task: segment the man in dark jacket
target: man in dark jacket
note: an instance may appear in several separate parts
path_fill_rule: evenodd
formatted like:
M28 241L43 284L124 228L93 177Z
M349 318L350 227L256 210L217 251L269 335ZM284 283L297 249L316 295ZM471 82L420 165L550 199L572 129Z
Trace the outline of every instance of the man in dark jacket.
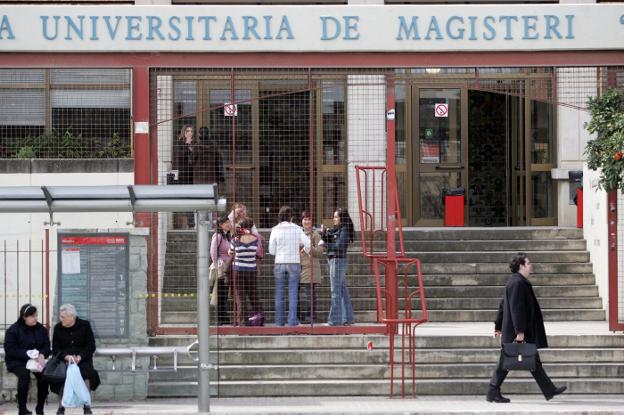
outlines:
M206 127L202 127L198 130L200 135L198 142L194 147L192 159L193 167L193 184L210 184L215 183L220 184L224 182L225 178L224 179L223 163L221 155L215 143L211 141L209 129Z
M540 307L528 278L532 271L532 265L525 253L518 253L510 263L510 268L513 274L508 279L495 323L495 336L501 336L502 343L523 342L534 343L538 349L548 347L544 323ZM488 402L507 403L511 400L501 395L500 388L509 371L502 369L503 356L502 349L499 362L491 378L486 399ZM536 368L531 372L546 399L549 400L566 390L566 386L556 387L543 369L538 353L536 357Z

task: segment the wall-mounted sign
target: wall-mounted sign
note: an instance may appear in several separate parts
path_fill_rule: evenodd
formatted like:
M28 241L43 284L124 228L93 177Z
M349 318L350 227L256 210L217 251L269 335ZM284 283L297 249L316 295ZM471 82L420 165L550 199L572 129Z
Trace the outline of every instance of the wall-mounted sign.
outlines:
M228 117L237 116L238 113L237 108L237 104L227 103L225 103L223 109L224 107L224 116Z
M436 103L434 107L434 111L435 117L442 118L447 118L448 116L448 104L444 103Z
M181 6L144 6L124 5L77 7L73 6L3 5L0 15L0 51L7 52L292 52L370 52L482 51L593 50L624 50L624 4L538 4L436 5L351 5L233 6L229 5Z
M128 337L129 289L129 265L128 234L74 233L58 233L59 254L57 291L59 305L70 303L76 307L79 316L90 320L97 337Z

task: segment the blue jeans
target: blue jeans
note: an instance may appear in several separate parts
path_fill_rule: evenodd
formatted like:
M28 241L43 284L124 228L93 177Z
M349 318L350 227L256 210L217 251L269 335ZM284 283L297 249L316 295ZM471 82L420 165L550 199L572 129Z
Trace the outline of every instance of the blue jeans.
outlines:
M329 271L331 291L331 302L328 320L329 325L353 324L354 320L353 308L346 281L346 273L348 264L346 258L329 258Z
M275 301L275 324L279 326L284 326L284 285L288 277L288 298L289 302L288 321L288 326L295 326L299 324L297 316L297 310L299 283L301 268L301 264L275 264L274 269L274 274L276 286Z

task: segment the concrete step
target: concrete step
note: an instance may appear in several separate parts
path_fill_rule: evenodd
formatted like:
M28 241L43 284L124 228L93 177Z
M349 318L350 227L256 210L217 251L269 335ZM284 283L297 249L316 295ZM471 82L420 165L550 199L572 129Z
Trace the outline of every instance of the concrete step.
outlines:
M438 298L430 298L425 299L428 310L446 310L450 309L461 310L477 310L484 309L488 310L497 309L500 302L500 298L494 297L481 297L459 298L450 297ZM602 300L597 297L541 297L539 300L542 309L578 308L583 309L602 308ZM196 310L196 300L190 299L177 303L163 299L163 306L166 311L183 310ZM352 303L354 310L375 310L377 305L375 298L369 297L352 297ZM330 297L329 292L325 292L326 295L320 296L316 307L317 311L328 311L330 306ZM271 299L265 299L262 302L267 310L273 309L273 304ZM307 298L302 295L300 299L305 308L308 306ZM420 301L412 301L412 308L420 308ZM399 302L400 306L403 307L404 302L401 298ZM381 302L385 307L385 299Z
M426 252L438 252L503 251L515 252L530 251L571 251L586 250L586 242L582 239L551 239L549 240L431 240L424 241L420 240L404 240L404 247L406 251L419 253ZM167 253L196 253L196 241L194 240L174 241L169 241L167 245ZM385 251L387 245L385 241L375 241L372 245L367 240L367 247L370 251L371 246L375 252ZM363 244L358 240L353 243L350 249L356 252L361 252ZM397 247L401 246L397 242Z
M422 271L424 275L441 274L447 275L458 274L496 274L509 275L509 265L505 262L495 263L473 262L478 257L473 257L471 262L461 263L422 263ZM534 272L537 274L590 274L594 272L591 263L560 263L540 263L534 264ZM196 274L195 265L183 261L178 265L167 263L165 271L167 276L165 280L178 277L185 277L194 278ZM348 264L348 274L364 275L372 273L369 260L362 260L364 261ZM261 265L260 270L260 275L266 275L271 276L273 273L273 267L272 262L268 260L264 260ZM325 269L324 275L328 275ZM410 274L416 272L410 270Z
M332 379L390 379L390 369L388 364L359 364L308 365L221 365L211 372L211 378L215 381L240 381L256 379L271 380L281 379L285 381L307 379L327 380ZM594 378L624 378L624 363L575 363L547 363L543 366L550 377L557 378L577 378L581 377ZM491 376L494 365L486 365L482 363L469 364L417 364L414 373L418 379L437 379L478 378L487 379ZM176 373L165 371L150 373L150 381L158 382L171 381L197 381L197 365L179 367ZM507 379L532 377L529 371L514 371L509 374ZM411 375L411 366L406 364L405 369L407 376Z
M493 298L500 299L504 290L504 286L425 286L425 298L431 299L436 298ZM587 298L593 298L598 297L598 289L596 285L560 285L534 286L534 290L536 295L539 299L547 297L568 298L580 297ZM374 285L362 286L355 286L349 285L349 291L351 298L363 298L372 300L376 298L376 289ZM261 285L257 288L259 299L273 301L275 290L272 285ZM318 288L318 297L321 301L330 298L330 287L322 283ZM184 294L185 293L197 293L193 286L181 286L172 291ZM303 294L303 289L302 287L300 297L306 298ZM196 301L192 297L185 301ZM416 289L412 285L411 290ZM163 298L164 302L168 298Z
M498 251L475 251L453 252L406 252L407 258L419 258L423 264L448 263L472 263L476 261L479 263L508 263L514 253L506 251L496 250ZM586 263L589 259L589 253L583 250L567 251L561 251L551 250L549 251L526 251L533 264L563 263ZM172 258L168 261L171 267L185 265L189 268L196 259L196 252L179 252L171 254ZM349 254L349 263L354 265L359 264L369 264L369 259L364 256L361 251L351 251ZM273 263L273 257L268 254L262 262L269 265Z
M497 309L490 310L429 310L428 317L430 322L470 322L493 321L496 317ZM541 310L546 321L605 321L605 310L599 309L549 309ZM168 324L195 325L197 320L195 311L170 311L162 313L161 323ZM377 322L377 316L376 311L354 311L355 319L355 323L368 324ZM273 323L273 313L269 311L265 311L266 324ZM319 310L318 318L321 323L325 321L327 315L327 311ZM421 314L415 312L414 315L418 316Z
M219 365L265 365L336 364L388 364L389 358L388 350L376 349L372 350L360 349L325 349L313 353L306 349L289 349L251 350L220 350L218 359ZM416 358L416 363L439 364L447 364L482 363L494 366L498 360L500 352L500 348L468 349L449 348L445 349L417 349ZM596 363L624 362L624 348L595 348L590 350L583 348L549 348L540 350L540 355L544 362L553 363L576 363L581 362ZM400 361L401 355L400 350L395 350L395 359Z
M583 239L583 230L570 227L499 227L477 228L403 228L404 241L421 240L539 240L564 239L566 240ZM189 231L187 232L172 232L168 233L168 240L183 241L192 241L196 240L196 235L195 231ZM260 229L259 232L267 241L270 235L270 229ZM355 240L361 241L361 233L356 229ZM380 233L376 233L376 239L383 239Z
M311 336L293 335L273 336L265 335L251 336L223 335L210 337L210 350L235 350L242 349L246 350L289 349L289 348L314 350L319 349L365 349L370 340L376 349L387 349L389 345L389 337L384 335L354 334L352 335L317 335ZM500 339L484 335L426 335L416 334L416 348L421 349L440 349L455 348L469 349L500 348ZM586 335L579 334L565 335L549 335L548 340L551 348L575 348L579 349L606 348L624 348L624 336L616 335L602 335L598 334ZM198 337L190 335L169 335L149 338L149 346L176 347L185 347L194 342Z
M222 381L212 385L211 392L212 396L231 397L308 396L387 396L390 391L389 381L385 379L345 379L343 380L304 380L284 382L281 380L232 382ZM463 379L416 380L415 390L417 395L475 395L484 394L487 389L487 379ZM619 394L624 393L624 379L606 378L588 378L560 379L554 378L553 381L558 385L566 385L569 390L565 393L580 394ZM162 397L189 396L196 396L197 390L197 382L182 381L178 382L149 383L148 396L152 398ZM540 393L534 379L523 378L515 379L511 378L504 384L504 389L520 394L536 394ZM395 381L395 393L401 393L401 381Z

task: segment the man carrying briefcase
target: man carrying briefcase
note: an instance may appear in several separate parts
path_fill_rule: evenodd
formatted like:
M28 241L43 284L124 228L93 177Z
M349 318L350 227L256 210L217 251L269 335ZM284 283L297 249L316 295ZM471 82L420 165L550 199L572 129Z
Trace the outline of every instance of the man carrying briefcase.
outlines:
M541 309L528 278L532 271L532 265L525 253L519 253L511 260L510 267L513 274L508 279L495 323L495 336L500 336L503 344L516 342L520 343L524 342L535 344L537 349L548 347L545 329ZM489 383L489 388L486 398L488 402L507 403L511 400L501 395L500 388L509 371L504 368L505 356L502 349L500 359ZM556 387L543 369L538 353L535 350L535 367L531 372L546 399L549 400L565 391L567 386Z

